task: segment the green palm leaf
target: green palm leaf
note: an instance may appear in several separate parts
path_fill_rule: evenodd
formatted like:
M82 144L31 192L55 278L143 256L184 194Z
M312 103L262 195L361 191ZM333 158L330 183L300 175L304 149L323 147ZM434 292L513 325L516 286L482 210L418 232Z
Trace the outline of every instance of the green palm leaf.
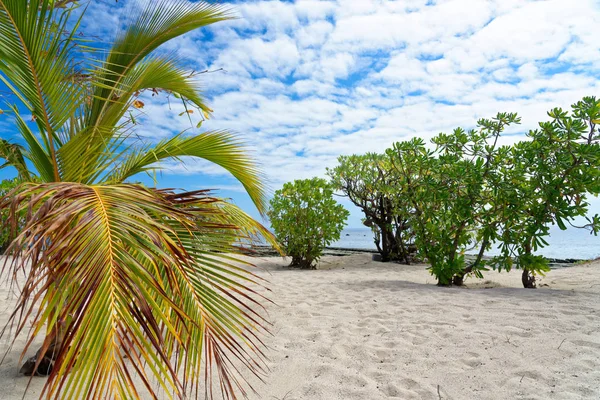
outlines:
M136 174L160 168L160 162L185 156L189 156L206 159L222 167L232 174L242 184L261 213L266 210L265 195L265 190L261 182L261 176L256 166L247 155L241 142L230 133L222 131L208 132L201 135L186 137L181 134L162 141L156 145L138 149L132 149L124 160L122 160L106 178L107 182L119 183Z
M60 35L66 29L69 11L63 11L60 15L56 15L49 1L39 0L0 0L0 73L0 80L28 107L37 123L48 151L54 161L53 175L55 180L59 180L58 166L56 162L54 136L56 131L74 114L82 99L80 86L75 84L68 78L73 68L73 59L70 51L73 43L73 34L66 39ZM76 32L78 23L72 31Z
M112 151L108 150L115 141L119 141L124 137L123 130L127 128L127 124L119 123L132 104L137 94L147 89L151 89L156 92L163 91L174 93L203 110L209 110L199 94L197 83L191 78L189 73L178 67L169 59L156 57L144 59L130 70L117 91L119 95L113 96L113 100L107 104L103 117L97 124L95 128L83 128L80 134L70 139L60 151L60 157L65 173L63 177L65 181L91 182L95 175L97 165L102 162L103 156ZM82 164L82 159L87 161Z
M86 152L85 159L101 154L115 131L110 129L115 123L123 105L128 103L132 94L137 90L142 90L150 85L172 91L182 90L185 97L206 111L210 110L204 104L197 94L191 93L188 82L172 64L159 59L146 60L159 46L174 38L204 26L231 18L227 10L220 6L201 2L160 1L152 2L136 16L134 16L132 24L118 37L104 62L97 72L97 77L93 82L96 87L93 97L93 101L86 116L87 133L94 139L88 139L90 146ZM153 77L147 72L160 69L160 73ZM179 83L174 85L174 75L180 75ZM111 107L116 103L121 105L115 108Z

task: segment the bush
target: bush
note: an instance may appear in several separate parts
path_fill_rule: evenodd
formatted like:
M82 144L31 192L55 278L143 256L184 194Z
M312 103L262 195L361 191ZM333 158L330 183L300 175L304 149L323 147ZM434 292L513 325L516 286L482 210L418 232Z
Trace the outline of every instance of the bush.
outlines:
M497 147L498 139L506 127L520 121L516 114L499 113L494 119L479 119L477 129L467 131L457 127L452 134L440 134L432 139L434 148L429 150L424 141L417 138L408 141L396 143L393 148L387 151L401 178L396 190L412 203L414 210L411 223L415 231L415 241L419 254L430 263L430 271L438 280L438 285L462 284L466 273L475 273L479 278L484 267L482 260L483 254L495 238L496 210L488 207L489 199L493 195L499 162L507 149ZM465 251L481 247L477 259L468 266L465 262Z
M333 199L333 188L323 179L317 178L302 180L296 180L292 183L286 183L281 190L276 191L274 197L270 203L269 217L276 236L282 245L287 255L293 257L290 266L302 268L314 268L314 264L321 256L324 248L339 238L349 213L345 208Z
M10 232L10 228L7 223L8 215L8 210L4 210L4 211L0 213L0 254L4 253L10 243L11 236ZM0 200L4 198L11 190L18 186L20 182L17 178L13 179L6 179L0 182Z
M600 120L600 101L594 97L586 97L572 106L571 112L556 108L548 112L549 121L541 122L538 128L527 133L528 140L514 144L510 150L510 163L500 172L504 178L500 190L490 199L491 207L502 211L499 242L501 254L494 258L492 267L501 269L522 268L522 283L525 288L536 288L536 275L542 275L549 270L548 260L533 253L548 244L545 238L549 237L549 225L556 225L563 230L583 216L588 220L586 227L596 234L600 231L600 221L597 215L592 217L587 216L589 209L588 193L597 196L600 191L600 138L597 125Z

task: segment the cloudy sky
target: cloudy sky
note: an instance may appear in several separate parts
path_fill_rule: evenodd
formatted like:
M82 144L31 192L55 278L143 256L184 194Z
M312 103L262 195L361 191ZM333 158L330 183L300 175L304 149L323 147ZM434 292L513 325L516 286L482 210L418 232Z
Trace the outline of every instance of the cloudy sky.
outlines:
M479 117L491 117L499 111L517 111L523 118L522 126L510 131L504 140L511 143L545 117L547 110L556 106L566 108L585 95L600 95L600 42L597 37L600 2L595 0L424 0L372 1L365 0L300 1L293 2L262 1L231 4L238 20L223 22L175 41L163 50L176 53L190 69L219 71L201 76L204 92L214 110L214 118L202 125L206 129L229 129L237 132L246 140L262 167L272 189L278 189L285 181L324 175L326 167L334 166L339 155L383 150L394 142L417 136L428 138L458 126L470 128ZM219 168L203 163L192 163L185 166L173 165L159 177L159 186L194 188L199 187L222 188L221 194L228 196L255 215L248 200L240 191L240 186ZM179 117L178 105L167 105L165 98L147 100L138 134L152 141L191 128L187 118ZM121 7L110 0L91 3L84 28L108 38L115 33ZM360 213L353 208L349 226L360 226Z

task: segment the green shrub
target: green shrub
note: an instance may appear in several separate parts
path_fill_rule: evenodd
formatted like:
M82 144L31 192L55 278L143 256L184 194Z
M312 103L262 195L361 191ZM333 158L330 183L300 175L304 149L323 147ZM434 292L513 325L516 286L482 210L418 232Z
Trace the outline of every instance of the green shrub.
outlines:
M396 191L411 202L414 210L410 221L415 230L415 241L419 254L430 263L430 271L438 280L438 285L462 284L465 274L472 273L480 277L484 266L482 262L483 253L495 239L496 211L488 206L489 198L493 196L497 171L501 159L506 150L497 146L498 139L506 127L519 122L519 118L514 114L499 113L494 119L479 119L477 129L469 130L458 128L451 134L440 134L432 139L434 147L430 150L423 140L418 138L396 144L387 152L401 179L397 181ZM464 254L468 249L481 248L474 262L466 264Z
M533 253L547 244L550 226L555 225L564 230L578 218L587 217L587 227L596 235L600 230L600 218L587 216L589 209L588 194L597 195L600 191L600 140L597 125L600 120L600 103L595 97L587 97L572 106L572 113L556 108L548 113L550 120L539 124L539 128L527 133L528 139L509 146L498 146L498 139L507 126L520 123L520 118L516 114L500 113L494 118L479 120L477 129L468 131L457 129L451 134L441 134L432 139L433 146L427 146L423 140L418 138L395 144L387 153L400 178L394 182L393 190L411 202L413 207L408 224L414 229L416 247L420 255L430 261L429 271L437 277L439 285L461 284L466 274L472 273L479 277L488 266L498 270L523 269L522 279L524 287L535 288L535 276L549 270L548 262L544 257ZM501 253L490 261L484 261L482 257L493 245L497 245ZM464 257L465 251L478 249L476 260L467 264Z
M522 281L525 288L534 288L536 275L543 274L549 270L548 260L533 253L548 244L546 240L550 233L549 225L555 225L564 230L578 218L585 217L588 222L587 227L596 235L600 229L600 220L597 216L588 216L589 208L588 194L597 195L600 191L600 138L597 125L600 120L600 101L594 97L586 97L572 106L571 112L556 108L548 112L549 121L541 122L538 128L527 133L528 140L514 144L510 149L509 162L500 172L503 184L490 200L490 207L502 211L499 239L501 254L494 258L492 266L500 270L523 269Z
M302 268L314 268L314 264L321 256L324 248L339 238L349 213L345 208L333 199L333 188L323 179L317 178L302 180L298 180L284 184L283 188L275 192L275 196L270 203L269 217L276 236L282 245L287 255L293 257L290 266Z
M8 214L8 210L4 209L0 214L0 254L3 254L6 249L10 243L11 236L10 232L10 228L7 224ZM13 179L6 179L0 182L0 201L13 189L21 182L16 178Z

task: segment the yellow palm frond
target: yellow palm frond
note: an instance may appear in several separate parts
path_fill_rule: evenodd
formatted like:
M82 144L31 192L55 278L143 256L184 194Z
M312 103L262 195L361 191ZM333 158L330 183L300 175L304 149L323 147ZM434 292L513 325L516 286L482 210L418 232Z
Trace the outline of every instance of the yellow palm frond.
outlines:
M87 185L67 183L27 184L4 199L0 207L30 211L24 229L8 250L16 255L5 268L14 277L31 266L12 320L18 336L33 317L29 343L47 327L62 332L55 365L43 391L49 398L76 399L89 395L93 398L127 399L140 397L133 377L140 377L149 393L158 394L151 382L160 382L160 391L179 399L188 391L197 390L202 377L202 360L206 360L206 371L217 370L224 393L235 398L237 392L245 394L244 380L236 372L235 358L256 375L265 369L260 336L268 325L261 312L259 289L265 282L231 254L239 251L231 239L265 229L240 212L231 212L231 206L202 192L176 193L148 189L135 185ZM42 349L50 348L53 339L47 336ZM38 292L40 312L33 311Z

